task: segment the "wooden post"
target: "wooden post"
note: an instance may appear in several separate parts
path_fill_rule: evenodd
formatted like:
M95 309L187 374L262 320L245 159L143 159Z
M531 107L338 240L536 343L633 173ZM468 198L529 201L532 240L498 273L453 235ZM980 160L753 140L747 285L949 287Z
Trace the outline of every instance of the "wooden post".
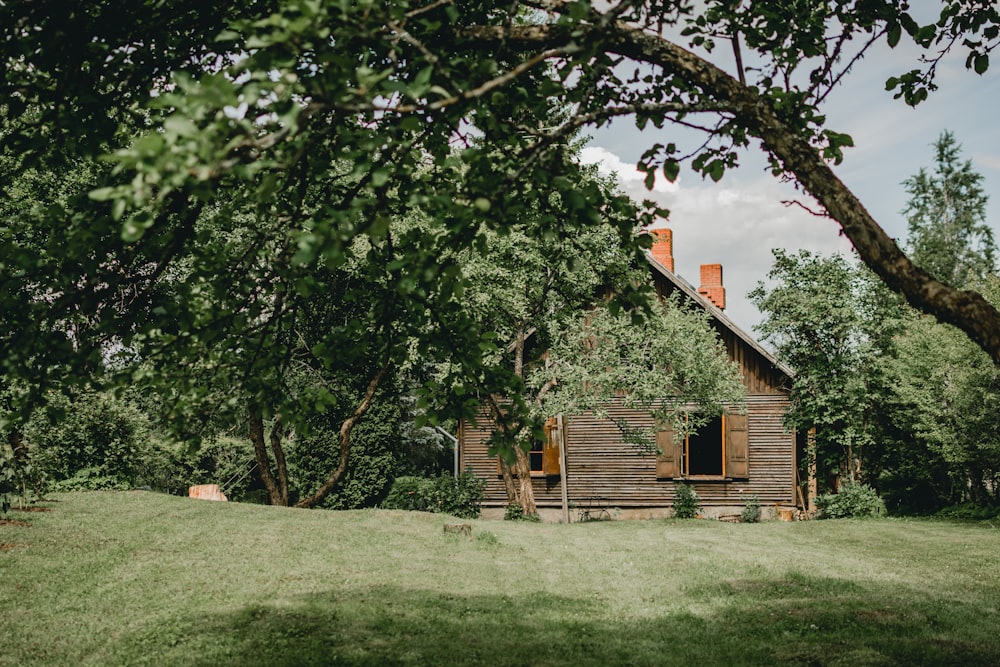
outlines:
M808 499L807 511L812 512L816 511L815 499L818 494L816 451L816 429L814 427L809 430L807 437L807 449L809 453L808 476L807 484L808 488Z
M570 522L568 503L567 468L565 442L566 436L565 421L564 416L561 414L557 416L557 428L559 449L561 480L560 479L563 520L565 524Z

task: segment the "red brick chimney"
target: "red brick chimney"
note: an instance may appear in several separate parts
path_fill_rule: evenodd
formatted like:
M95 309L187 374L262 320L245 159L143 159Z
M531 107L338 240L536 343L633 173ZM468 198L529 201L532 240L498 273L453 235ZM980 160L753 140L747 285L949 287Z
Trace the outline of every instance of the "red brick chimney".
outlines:
M653 244L651 250L652 257L671 272L674 272L674 261L672 249L672 230L668 228L657 228L648 230L653 239Z
M704 264L700 266L700 286L697 291L704 296L716 306L720 309L725 309L725 288L723 287L722 264Z

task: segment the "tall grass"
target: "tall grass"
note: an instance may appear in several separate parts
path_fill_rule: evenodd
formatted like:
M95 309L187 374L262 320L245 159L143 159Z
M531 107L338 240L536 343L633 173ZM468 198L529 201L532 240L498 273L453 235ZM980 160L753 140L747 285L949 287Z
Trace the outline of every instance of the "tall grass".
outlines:
M49 512L16 515L33 526L0 526L0 665L807 665L1000 664L1000 531L990 525L898 520L733 524L702 521L595 522L569 525L473 521L473 540L442 532L447 516L390 511L326 512L207 502L139 492L58 495Z

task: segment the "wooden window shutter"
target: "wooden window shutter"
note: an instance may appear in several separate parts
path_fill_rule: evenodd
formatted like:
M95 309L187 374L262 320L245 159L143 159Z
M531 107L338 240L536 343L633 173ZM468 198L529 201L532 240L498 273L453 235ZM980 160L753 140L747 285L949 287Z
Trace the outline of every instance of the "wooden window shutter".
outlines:
M557 419L553 417L546 420L544 427L545 435L545 440L543 445L542 468L543 473L548 476L552 476L559 475L561 471L560 466L560 442L563 436L562 430Z
M660 452L657 458L656 473L657 478L675 478L681 476L680 463L682 458L681 451L683 443L675 442L673 430L671 424L661 424L656 433L656 445Z
M748 478L748 453L749 449L747 415L727 414L725 415L726 431L726 468L725 473L727 477L738 478Z

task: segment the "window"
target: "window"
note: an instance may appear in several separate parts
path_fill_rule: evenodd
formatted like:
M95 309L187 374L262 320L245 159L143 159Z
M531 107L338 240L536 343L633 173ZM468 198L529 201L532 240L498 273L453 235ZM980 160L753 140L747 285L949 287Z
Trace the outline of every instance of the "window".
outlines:
M675 443L672 428L665 424L657 433L657 446L661 452L657 459L657 478L696 478L719 479L746 478L748 474L748 437L747 416L728 413L715 418L695 433Z
M689 435L682 454L682 469L686 476L724 476L723 453L723 425L724 417L720 415L701 428L696 434Z
M533 440L531 449L528 454L531 477L540 477L557 476L561 474L559 444L563 434L563 422L562 417L554 417L546 420L544 427L544 440ZM497 475L501 474L499 458L497 464ZM516 476L516 471L511 470Z
M531 475L534 476L544 475L544 442L533 438L532 443L532 447L529 453L529 459Z

